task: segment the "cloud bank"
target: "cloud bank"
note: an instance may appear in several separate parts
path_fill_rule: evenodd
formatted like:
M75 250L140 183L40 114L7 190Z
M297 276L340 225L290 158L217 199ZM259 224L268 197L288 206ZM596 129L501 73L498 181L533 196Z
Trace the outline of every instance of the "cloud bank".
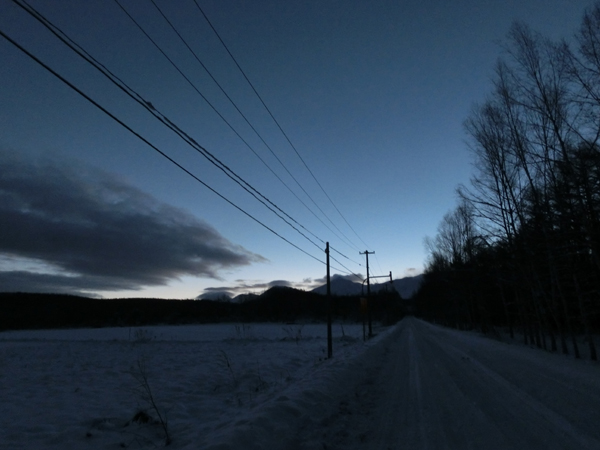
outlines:
M60 164L56 161L31 161L16 155L0 153L0 256L42 262L52 269L45 273L19 269L0 271L0 291L58 292L77 293L84 291L136 290L146 286L165 285L170 281L186 275L219 279L219 271L265 261L262 257L230 242L209 225L183 210L163 203L112 175L71 161L67 164Z

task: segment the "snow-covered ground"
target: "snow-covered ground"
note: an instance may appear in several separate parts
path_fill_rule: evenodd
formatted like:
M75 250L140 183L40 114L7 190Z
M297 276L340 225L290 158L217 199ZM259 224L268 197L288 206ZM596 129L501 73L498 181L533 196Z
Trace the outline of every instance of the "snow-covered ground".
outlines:
M478 335L442 328L408 317L393 328L376 328L377 337L363 344L361 325L334 325L334 360L326 360L325 325L236 324L109 329L0 332L0 447L14 449L72 449L152 448L164 442L160 425L130 422L141 408L156 420L157 415L138 390L141 371L145 373L160 412L167 414L173 449L300 449L600 449L600 365L513 344L502 343Z
M334 360L326 360L326 326L322 324L208 324L203 325L159 327L13 331L0 333L0 448L16 449L152 448L163 443L164 435L161 425L131 422L137 412L144 409L156 422L158 415L140 390L140 374L144 373L161 414L166 415L173 448L203 448L231 438L233 431L256 418L260 407L275 399L284 404L286 396L313 383L320 373L334 370L348 359L354 358L375 342L363 343L362 326L355 324L333 324Z
M336 394L337 410L318 425L306 427L305 433L328 449L458 449L599 450L600 444L600 364L587 361L582 361L524 346L500 342L472 333L442 328L408 317L387 338L354 361L365 368L353 383L354 391Z

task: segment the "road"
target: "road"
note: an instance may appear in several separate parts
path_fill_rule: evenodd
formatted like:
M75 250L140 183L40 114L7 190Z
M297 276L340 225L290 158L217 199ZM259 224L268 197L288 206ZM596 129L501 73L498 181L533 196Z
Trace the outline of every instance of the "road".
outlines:
M341 449L487 449L544 449L600 449L600 364L576 360L519 345L512 345L469 333L446 329L410 317L403 320L395 331L375 346L353 367L348 368L344 388L336 387L327 413L315 411L313 420L305 421L296 434L294 449L318 448L326 450Z

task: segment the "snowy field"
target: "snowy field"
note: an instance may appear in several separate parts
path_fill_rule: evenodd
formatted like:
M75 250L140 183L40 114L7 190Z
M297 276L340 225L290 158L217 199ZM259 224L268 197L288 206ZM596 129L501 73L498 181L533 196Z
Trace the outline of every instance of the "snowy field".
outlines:
M376 337L364 344L361 325L334 325L334 359L326 360L326 325L240 324L74 330L0 332L0 449L147 449L163 446L166 438L159 419L166 416L173 449L250 450L258 449L307 450L471 449L500 450L600 450L600 365L514 343L500 342L474 333L447 329L408 316L393 328L375 328ZM150 404L144 384L150 388L156 407Z
M296 402L298 395L319 384L319 379L329 375L376 343L388 330L377 327L378 338L365 344L362 338L362 324L333 324L334 360L326 360L326 324L210 324L206 325L89 329L12 331L0 333L0 449L82 449L151 448L164 445L165 433L159 419L164 416L172 442L170 448L208 448L233 439L231 433L260 418L261 411L274 402L284 410L287 403ZM155 401L156 409L150 404L144 378ZM133 420L141 410L151 418L141 415ZM277 414L284 423L289 417Z

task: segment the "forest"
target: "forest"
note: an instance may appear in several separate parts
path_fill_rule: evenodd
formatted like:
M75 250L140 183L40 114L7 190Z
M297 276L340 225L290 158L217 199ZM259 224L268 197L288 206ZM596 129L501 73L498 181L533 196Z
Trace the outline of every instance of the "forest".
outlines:
M424 239L428 255L423 286L415 298L417 314L429 320L462 329L478 329L485 333L496 333L500 326L527 344L580 357L584 344L586 353L593 361L598 359L594 336L600 328L600 2L584 13L580 26L571 40L552 41L521 23L515 23L509 31L505 47L495 67L488 96L474 107L464 123L473 163L473 171L469 184L457 187L457 206L442 218L435 236Z
M334 322L357 323L367 319L359 296L332 296L331 302L323 295L287 287L276 286L243 302L142 298L98 299L62 294L20 293L0 293L0 302L4 310L0 317L0 332L7 330L34 329L124 327L158 325L171 325L231 322L236 323L266 322L295 323L326 322L330 310ZM407 312L407 303L395 292L380 291L368 298L372 320L385 325L390 325L402 319Z

